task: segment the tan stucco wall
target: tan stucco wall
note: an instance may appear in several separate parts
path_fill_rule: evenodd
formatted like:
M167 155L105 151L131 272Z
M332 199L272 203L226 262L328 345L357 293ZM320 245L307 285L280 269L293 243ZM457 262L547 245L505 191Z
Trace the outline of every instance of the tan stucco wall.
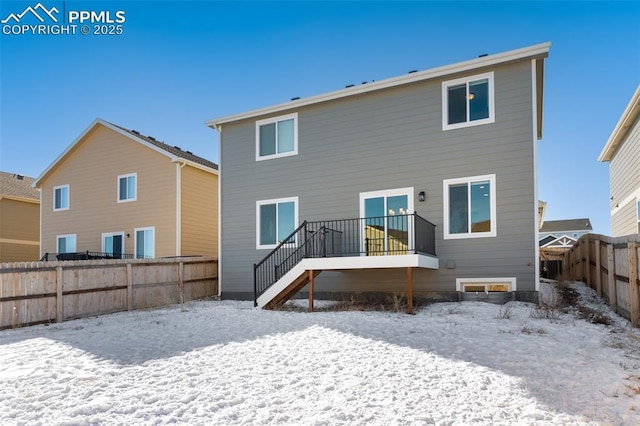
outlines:
M182 255L200 255L218 257L218 176L214 174L189 166L184 166L181 171L182 201L181 227Z
M5 198L0 198L0 263L6 262L34 261L39 259L39 203L23 201Z
M56 252L56 235L76 234L76 251L102 251L102 233L125 232L124 252L134 254L134 228L155 227L155 257L176 255L176 164L171 162L170 158L99 124L77 144L74 150L41 181L42 197L42 252ZM137 172L137 201L117 203L118 176ZM53 211L53 188L57 186L69 184L69 211Z

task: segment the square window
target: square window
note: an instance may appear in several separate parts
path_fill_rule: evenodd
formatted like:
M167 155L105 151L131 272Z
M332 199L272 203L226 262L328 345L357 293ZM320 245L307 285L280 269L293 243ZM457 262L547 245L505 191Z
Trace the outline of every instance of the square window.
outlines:
M444 239L491 237L496 237L496 198L495 175L488 175L466 178L450 179L443 181L444 203Z
M286 240L298 226L298 213L297 209L298 201L297 197L283 199L259 201L257 203L257 243L256 245L258 249L274 248L280 243ZM286 241L289 243L295 244L295 241Z
M260 120L256 122L256 161L286 156L297 155L297 113L287 115L264 120Z
M76 252L76 237L75 233L70 235L61 235L57 236L57 243L56 245L57 249L57 253L72 253Z
M54 211L65 210L69 210L69 185L64 185L60 186L54 187Z
M442 83L443 111L443 130L447 130L490 123L495 122L494 111L494 72L448 81Z
M137 197L137 173L131 174L118 176L118 202L136 201Z

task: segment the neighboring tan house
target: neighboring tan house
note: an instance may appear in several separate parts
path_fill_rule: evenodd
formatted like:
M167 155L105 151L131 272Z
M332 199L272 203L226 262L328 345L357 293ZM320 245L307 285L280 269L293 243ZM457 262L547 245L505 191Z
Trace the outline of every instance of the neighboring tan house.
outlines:
M31 186L33 178L11 173L0 172L0 263L7 262L38 261L39 257L39 239L40 223L39 219L40 207L40 201L39 192Z
M536 143L542 136L543 71L550 44L546 43L493 55L483 55L472 60L345 88L341 90L207 121L207 125L220 132L221 191L221 228L220 273L221 297L255 299L260 307L274 307L305 287L319 297L371 292L411 292L424 299L456 300L478 292L502 292L519 300L536 301L538 289L538 234L539 208L536 175Z
M97 118L33 183L41 192L41 255L55 254L62 259L82 257L68 254L94 252L96 256L146 258L194 255L217 256L218 212L218 165L175 146L171 146L133 130L129 130Z
M593 229L589 219L587 218L580 219L545 221L539 231L539 245L542 247L548 247L569 248L583 235L590 233Z
M640 85L639 85L610 136L598 159L601 162L609 162L610 184L610 200L612 235L616 237L640 233Z

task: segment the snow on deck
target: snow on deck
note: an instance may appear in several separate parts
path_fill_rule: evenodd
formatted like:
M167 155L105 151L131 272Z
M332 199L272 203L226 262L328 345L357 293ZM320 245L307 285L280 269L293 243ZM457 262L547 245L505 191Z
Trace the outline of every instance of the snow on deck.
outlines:
M114 314L46 326L0 331L0 424L262 424L329 425L340 424L568 424L640 424L640 331L630 329L628 323L612 314L615 326L594 325L566 313L555 321L533 318L534 305L516 302L501 306L477 302L443 303L423 307L413 316L391 312L322 312L266 311L253 308L251 302L205 301L159 310ZM542 297L553 297L549 288L543 288ZM581 288L579 294L588 295L589 289Z

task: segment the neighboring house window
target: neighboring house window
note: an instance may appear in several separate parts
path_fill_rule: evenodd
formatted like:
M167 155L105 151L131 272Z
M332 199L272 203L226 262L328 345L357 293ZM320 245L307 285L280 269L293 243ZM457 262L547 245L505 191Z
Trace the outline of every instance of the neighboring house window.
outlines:
M491 72L483 74L442 82L443 112L443 130L447 130L490 123L495 122L494 103L494 73Z
M63 185L54 187L54 211L69 210L69 185Z
M61 235L57 236L57 253L72 253L76 252L76 234L70 234L68 235Z
M297 113L256 121L256 161L286 156L297 155L298 130L297 119L298 121Z
M637 202L637 232L640 233L640 199L638 199Z
M495 175L486 175L473 177L443 180L444 214L444 239L491 237L496 237L496 194Z
M135 201L137 197L137 173L118 176L118 202L122 202Z
M516 290L516 277L509 277L507 278L456 278L456 289L460 292L508 292Z
M298 226L298 197L280 199L257 201L256 205L257 233L257 248L262 249L275 248L278 244L286 239ZM290 242L295 244L295 241Z
M154 258L155 256L155 227L148 227L144 228L135 228L135 256L137 259Z
M102 233L102 252L108 255L117 258L122 258L122 254L124 250L124 232L118 232L114 233Z

